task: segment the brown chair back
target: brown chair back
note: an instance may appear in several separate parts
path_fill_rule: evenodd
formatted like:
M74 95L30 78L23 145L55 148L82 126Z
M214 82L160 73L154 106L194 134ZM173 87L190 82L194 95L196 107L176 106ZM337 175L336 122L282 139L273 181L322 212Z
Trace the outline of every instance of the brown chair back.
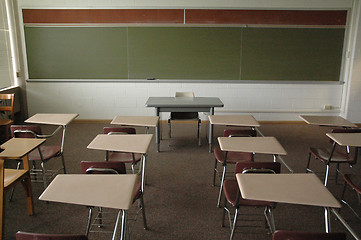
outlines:
M304 239L311 240L346 240L346 234L344 233L311 233L307 232L289 231L288 231L279 230L274 233L272 240L306 240Z
M10 112L9 113L9 118L12 120L14 120L14 95L16 94L0 94L0 102L1 100L0 111ZM3 100L4 102L6 104L3 104Z
M105 127L103 128L103 132L104 134L115 133L121 133L132 134L136 134L136 132L135 128L123 127Z
M259 170L271 170L275 173L280 173L281 169L281 164L278 162L239 162L236 164L235 173L237 173L235 174L244 172L246 170L256 169Z
M16 233L16 240L88 240L88 239L85 235L69 234L46 234L34 233L20 232L20 231Z
M82 161L81 164L81 173L84 174L115 174L113 173L121 174L125 174L126 172L125 163L116 161L112 162L103 161L99 162L87 161ZM98 171L97 170L97 169L102 169Z
M36 138L36 135L40 135L42 134L40 126L36 125L11 125L11 127L10 128L12 137L25 138Z

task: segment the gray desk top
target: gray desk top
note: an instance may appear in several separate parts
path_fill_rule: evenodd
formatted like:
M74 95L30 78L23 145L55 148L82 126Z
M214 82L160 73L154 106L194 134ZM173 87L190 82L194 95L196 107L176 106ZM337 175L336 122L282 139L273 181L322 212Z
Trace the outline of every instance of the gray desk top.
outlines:
M196 97L192 98L182 97L149 97L149 98L146 103L146 107L223 107L224 105L222 101L219 98L215 97Z

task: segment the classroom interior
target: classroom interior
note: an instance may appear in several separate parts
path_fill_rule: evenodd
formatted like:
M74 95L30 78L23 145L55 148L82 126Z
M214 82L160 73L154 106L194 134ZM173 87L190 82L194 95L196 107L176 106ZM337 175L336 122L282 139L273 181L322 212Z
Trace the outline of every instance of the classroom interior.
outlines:
M251 115L261 124L257 129L265 136L274 136L288 153L282 158L294 173L305 173L310 146L331 148L327 135L334 127L305 124L299 115L339 116L359 126L361 122L361 73L360 69L361 53L361 2L357 0L277 1L270 3L266 1L187 1L103 1L83 0L77 1L1 0L0 36L1 65L0 70L0 94L15 93L14 111L16 124L23 124L26 119L40 113L70 113L79 115L68 124L64 144L64 157L68 174L81 174L80 161L105 161L105 152L86 148L90 142L107 127L115 125L109 123L115 116L156 116L155 107L147 107L146 102L151 97L174 97L176 92L193 92L196 97L215 97L220 99L225 106L214 108L214 115ZM151 127L149 133L153 135L147 154L147 162L144 201L148 229L144 231L141 213L135 222L128 220L130 239L229 239L231 227L226 215L225 227L221 226L223 210L216 206L221 176L217 177L216 186L212 186L214 162L214 153L209 151L209 113L200 111L201 127L201 147L197 141L197 125L192 121L179 121L172 124L172 139L167 136L169 112L159 112L161 133L158 153L156 128ZM288 41L294 41L288 35L296 28L326 29L326 38L334 39L316 46L320 49L324 45L336 49L335 44L341 43L340 53L331 51L324 59L316 59L311 65L316 66L318 61L324 62L334 54L339 55L336 62L328 68L321 64L320 75L304 72L288 75L287 71L281 71L281 82L271 78L279 71L270 71L268 80L257 67L248 65L237 58L236 52L240 50L245 58L252 61L251 54L263 55L262 50L246 54L255 46L237 48L238 41L232 46L223 39L228 39L238 28L242 28L242 35L237 35L245 43L261 39L263 35L256 31L286 24L264 22L256 28L255 36L251 31L256 24L235 23L237 17L229 15L231 11L260 12L265 11L274 12L281 11L302 14L332 14L320 16L317 23L291 23L282 29L292 29L282 33ZM16 231L65 234L85 234L88 211L86 206L38 200L44 189L43 184L32 182L35 216L27 215L23 187L17 186L10 202L8 192L5 196L5 210L4 239L15 239ZM109 30L108 39L120 28L134 40L128 49L129 58L110 58L111 51L102 56L102 48L91 50L102 61L109 60L104 68L89 69L86 65L76 65L91 58L84 53L80 60L56 58L57 64L53 64L48 59L47 51L53 47L44 44L48 39L42 37L50 35L48 31L63 29L75 32L72 38L62 39L57 35L49 40L56 44L68 41L73 43L84 27L97 34L105 29ZM211 55L206 57L207 72L204 76L196 60L182 59L185 69L179 71L170 67L163 72L157 63L173 64L168 58L152 58L153 51L144 53L148 44L150 49L158 52L170 46L162 43L157 47L147 42L147 29L154 28L155 41L160 41L159 32L165 27L169 30L165 39L179 36L172 29L184 29L186 37L190 38L207 28L203 36L212 34L228 47L205 46L217 50L216 58L229 58L214 68ZM325 232L324 211L322 207L277 203L273 212L277 230L287 230L309 232ZM272 239L261 209L241 208L234 239ZM354 235L331 213L331 232L345 232L347 239L359 239L361 222L344 203L339 213L355 234ZM123 22L81 22L80 14L65 14L77 10L132 13L122 19L137 19ZM345 185L341 174L335 182L335 169L333 165L327 188L339 202ZM110 233L89 233L88 239L111 239L117 211L111 210ZM310 165L322 182L326 166L314 160ZM359 202L355 192L348 190L345 196L348 202L360 212ZM214 125L213 148L218 146L217 138L223 136L223 130L230 127ZM136 15L143 10L155 13L157 22L149 22ZM194 53L200 45L191 48L186 45L180 54L177 47L170 47L167 51L172 54L187 55L187 49ZM351 168L341 163L341 173L359 173L360 167L358 162ZM61 141L61 130L44 142L47 146ZM255 153L255 161L274 161L270 155ZM130 61L133 56L139 59L126 68L118 67L119 61ZM214 14L216 22L202 22L204 12ZM42 133L52 133L56 127L43 124ZM6 160L4 168L16 168L16 161ZM75 67L67 72L61 68L67 61ZM61 162L50 160L48 168L57 167ZM149 68L160 68L150 74L144 74L150 61ZM146 133L144 127L136 126L137 135ZM129 211L129 220L137 209L136 203ZM281 163L281 173L291 173L285 165ZM343 22L329 22L336 17L342 18ZM79 41L78 46L88 46L86 41ZM192 16L194 10L193 22L188 22L187 16ZM227 171L232 173L235 169L233 163ZM308 62L307 56L299 56L304 62ZM270 15L265 15L267 19L278 19ZM257 220L243 221L253 216ZM125 49L113 49L117 53ZM93 60L89 60L93 64L100 64ZM105 70L110 76L102 75ZM233 179L234 173L226 178ZM196 39L187 44L194 44Z

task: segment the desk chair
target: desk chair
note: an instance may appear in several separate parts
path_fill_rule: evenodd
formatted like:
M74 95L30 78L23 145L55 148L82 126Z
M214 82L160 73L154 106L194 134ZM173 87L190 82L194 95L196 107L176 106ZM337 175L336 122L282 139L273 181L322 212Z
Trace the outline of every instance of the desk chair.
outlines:
M7 141L9 138L10 125L13 124L14 120L14 94L0 94L0 112L6 117L0 119L0 126L3 128L5 141Z
M116 161L123 162L126 164L131 164L131 168L133 175L135 172L135 167L140 161L142 156L138 153L121 152L107 151L106 152L106 161ZM136 130L135 128L123 127L104 127L103 129L103 133L106 134L110 135L115 134L136 134Z
M346 234L344 233L315 233L305 232L291 231L277 230L273 235L272 240L323 240L346 240Z
M197 135L198 141L198 145L201 146L201 140L200 136L201 130L201 120L199 117L198 112L172 112L170 113L170 117L168 120L169 138L171 138L171 121L174 120L194 120L198 122L198 131ZM177 97L182 98L194 98L194 93L192 92L176 92L175 95L176 99Z
M44 186L44 190L47 187L48 183L59 171L63 170L64 174L66 173L66 169L65 164L63 152L63 141L58 145L46 145L40 146L40 148L33 151L29 154L29 161L32 161L33 167L30 172L33 177L33 182L43 182ZM12 125L11 127L12 137L29 138L47 138L53 136L56 132L51 135L42 135L40 126L34 125ZM61 157L62 167L56 170L48 170L45 165L49 160L57 157ZM36 162L40 162L41 170L37 169ZM37 175L42 175L42 180L37 179ZM18 166L17 169L19 169L21 162L18 162Z
M125 174L126 172L125 166L124 162L103 162L105 161L100 162L82 161L81 164L81 173L84 174ZM141 182L138 182L133 199L134 203L137 199L139 208L134 219L136 220L139 211L142 211L143 223L144 229L147 229L147 227L143 197L143 193L141 190ZM98 214L94 220L94 222L92 225L91 223L93 212L93 207L89 207L89 213L87 226L85 235L87 236L91 230L92 226L96 226L101 227L103 226L103 212L102 208L99 208Z
M34 215L34 210L32 196L32 189L30 176L29 171L25 170L4 169L4 161L0 159L0 189L1 187L0 195L1 193L0 200L1 201L0 208L0 220L1 224L0 231L1 229L0 238L3 239L5 223L5 193L14 187L16 184L20 183L24 186L26 200L27 210L29 215Z
M357 193L358 203L360 205L361 184L361 177L360 175L350 174L343 174L343 178L345 182L341 197L341 202L350 208L350 209L361 221L361 217L351 206L344 198L345 192L348 186Z
M216 147L214 150L215 162L213 176L213 186L215 186L216 173L217 174L218 174L217 165L218 162L222 164L223 167L221 180L219 193L218 197L217 206L219 208L222 194L223 183L225 179L226 175L226 170L227 164L236 164L237 162L244 161L253 161L254 154L253 153L241 152L234 152L230 151L228 152L224 152L219 148L221 147ZM225 129L224 132L223 136L226 137L255 137L257 134L256 130L250 129Z
M16 233L16 240L88 240L88 238L87 237L83 235L71 234L46 234L34 233L22 232L20 231Z
M330 139L330 143L333 144L332 148L315 148L313 147L309 148L309 155L307 164L306 168L306 172L312 172L309 166L310 166L311 157L313 156L315 160L316 159L321 161L326 167L326 171L325 176L324 185L327 186L327 184L330 168L330 164L336 163L336 185L337 183L338 173L340 164L348 164L351 168L355 163L356 165L358 154L356 149L354 156L351 156L350 149L347 145L347 148L339 146L337 148L337 143ZM361 129L351 129L346 128L342 129L333 129L331 133L360 133Z
M225 213L228 212L229 223L231 230L230 240L232 240L234 236L237 220L239 208L248 206L251 207L265 207L264 213L268 226L272 234L275 230L275 225L272 210L275 204L271 202L266 201L248 200L242 198L240 192L238 184L236 179L227 180L223 182L224 200L224 205L222 223L222 227L224 227ZM235 169L235 173L249 174L262 173L280 173L281 166L279 162L238 162ZM227 202L233 207L235 208L235 212L234 217L232 222L230 211L227 206Z

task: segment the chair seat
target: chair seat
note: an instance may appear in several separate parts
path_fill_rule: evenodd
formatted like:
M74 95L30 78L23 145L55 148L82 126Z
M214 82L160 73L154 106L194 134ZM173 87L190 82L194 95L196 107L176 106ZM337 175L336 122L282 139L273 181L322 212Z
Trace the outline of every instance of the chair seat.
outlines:
M40 146L40 149L42 153L43 159L45 161L50 160L50 159L59 155L60 155L61 151L61 147L59 146ZM38 149L34 149L29 155L29 160L34 161L39 161L41 160Z
M357 192L360 194L361 194L361 176L353 174L344 174L343 177L346 182Z
M0 126L4 126L9 125L13 123L13 120L9 119L0 119Z
M199 116L198 117L198 112L171 112L170 117L171 120L190 120L195 119L193 120L198 120Z
M331 153L331 149L323 148L310 148L309 151L314 157L320 159L322 162L327 163L330 155ZM332 156L331 162L338 163L353 163L354 160L345 152L342 152L335 150Z
M120 161L126 163L133 163L133 160L132 153L124 152L110 152L108 157L108 161ZM134 153L135 163L138 163L141 159L141 154L138 153Z
M28 170L24 170L8 169L4 169L4 187L6 188L8 187L18 179L24 175L27 171Z
M225 180L224 183L223 188L225 196L227 200L232 206L236 206L236 200L238 191L238 184L236 180L232 179L233 180ZM273 206L273 203L271 202L266 201L250 200L244 199L241 197L240 196L239 205L244 206L271 206L269 207Z
M227 163L232 163L234 164L241 161L252 161L252 153L244 152L235 152L229 151L227 154ZM218 162L223 163L224 163L225 156L225 152L223 151L218 147L217 146L214 150L214 155Z

